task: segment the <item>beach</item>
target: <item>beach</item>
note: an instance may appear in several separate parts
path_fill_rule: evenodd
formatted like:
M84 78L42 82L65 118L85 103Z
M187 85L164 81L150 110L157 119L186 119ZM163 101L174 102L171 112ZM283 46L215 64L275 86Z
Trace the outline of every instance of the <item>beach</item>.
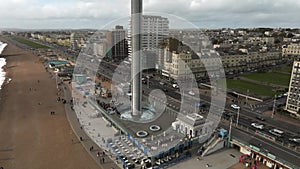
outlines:
M39 62L37 57L33 55L31 51L20 48L1 38L0 41L8 43L1 56L6 59L6 65L5 67L6 77L12 80L8 84L4 83L0 92L0 167L4 167L4 169L94 169L99 168L96 163L85 150L73 132L68 122L63 104L56 101L57 97L57 91L55 81L45 70L42 64ZM55 112L55 115L50 115L51 110Z

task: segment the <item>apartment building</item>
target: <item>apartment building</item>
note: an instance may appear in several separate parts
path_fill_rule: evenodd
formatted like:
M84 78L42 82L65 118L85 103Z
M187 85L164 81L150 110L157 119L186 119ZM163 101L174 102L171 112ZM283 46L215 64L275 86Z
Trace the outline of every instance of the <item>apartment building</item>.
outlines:
M281 55L282 54L278 51L271 51L267 52L252 52L246 53L226 54L222 54L221 57L224 69L226 74L234 74L253 70L267 67L276 65L282 62L283 61Z
M141 47L145 55L143 62L143 65L147 64L147 67L155 67L155 65L158 61L159 47L160 43L169 35L169 19L161 16L159 16L143 15L142 18L141 43ZM129 57L130 57L132 52L131 45L131 24L130 22L128 31Z
M283 45L282 48L282 55L288 59L289 60L293 61L295 59L299 59L300 57L300 44L291 44L289 45Z
M291 75L289 88L287 100L286 105L286 110L295 115L300 117L300 61L294 61Z

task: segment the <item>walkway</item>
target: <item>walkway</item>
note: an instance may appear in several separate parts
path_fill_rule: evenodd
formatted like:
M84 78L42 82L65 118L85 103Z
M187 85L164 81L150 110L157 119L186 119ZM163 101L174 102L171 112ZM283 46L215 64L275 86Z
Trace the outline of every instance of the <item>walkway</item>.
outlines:
M117 169L123 167L120 165L121 166L116 165L112 159L111 155L108 151L104 150L97 145L93 140L91 140L87 133L83 130L84 126L82 127L79 121L85 119L78 119L76 113L71 109L71 105L69 104L65 104L65 108L67 117L70 124L74 132L77 136L79 141L81 136L82 139L81 144L83 145L87 152L89 152L91 156L97 163L103 169L113 169L111 168ZM68 101L72 99L70 87L69 85L64 84L64 88L65 98ZM105 152L105 156L103 156L97 157L97 153L100 152L101 155L103 151ZM87 126L87 130L96 130ZM94 126L101 129L104 126ZM100 130L103 131L109 131L105 126L105 130ZM92 146L94 150L90 151L90 149ZM92 121L88 123L94 123L94 121ZM100 122L100 123L104 124L104 121ZM97 118L97 120L101 119L103 118ZM104 164L102 161L104 157ZM103 140L99 140L100 143ZM94 137L96 136L91 136Z
M214 169L224 169L229 168L237 164L239 160L239 157L241 154L238 150L234 149L225 149L227 150L222 150L212 154L208 156L203 157L202 159L198 159L198 157L194 157L189 160L183 162L178 164L171 167L169 168L172 169L183 169L181 168L188 169L201 169L205 168Z

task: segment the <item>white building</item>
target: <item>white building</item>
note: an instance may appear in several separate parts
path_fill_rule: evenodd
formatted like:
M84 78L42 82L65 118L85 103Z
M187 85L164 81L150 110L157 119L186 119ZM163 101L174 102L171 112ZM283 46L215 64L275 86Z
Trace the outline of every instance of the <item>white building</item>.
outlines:
M71 32L70 39L70 43L71 47L73 50L77 50L81 49L81 48L86 46L86 43L84 39L85 35L82 33L77 32L73 32L72 34Z
M179 114L175 122L172 123L172 128L178 132L193 138L196 137L209 133L211 133L211 126L214 124L211 122L205 122L206 119L202 116L196 113L192 113L192 114L185 115Z
M282 55L285 56L291 57L293 58L294 56L298 57L296 56L300 56L300 44L291 44L289 45L285 46L287 45L282 46Z
M287 101L286 104L286 110L293 114L297 116L300 116L300 61L294 61L293 66L292 73L291 75L289 88Z
M163 40L163 39L169 35L169 20L166 18L161 16L157 16L143 15L142 18L141 43L141 47L145 54L147 55L143 62L143 64L147 64L147 66L154 67L155 63L157 63L158 58L157 58L159 50L159 45ZM131 24L130 22L128 33L129 54L130 58L132 53L131 44Z

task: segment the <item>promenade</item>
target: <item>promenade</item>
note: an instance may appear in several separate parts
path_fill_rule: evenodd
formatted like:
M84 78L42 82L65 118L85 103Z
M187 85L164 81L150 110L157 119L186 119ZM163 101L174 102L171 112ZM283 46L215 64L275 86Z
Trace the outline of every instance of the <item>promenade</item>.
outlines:
M109 137L117 132L110 127L106 126L107 122L102 117L96 118L92 117L92 114L92 113L96 111L89 106L86 107L76 106L78 108L77 111L71 110L71 104L65 104L65 109L68 120L71 126L78 139L86 150L91 156L98 165L103 169L113 169L122 168L122 164L118 165L113 161L117 158L111 154L108 150L108 148L104 150L105 144L101 138L105 137ZM72 90L70 84L64 84L62 87L65 96L65 100L69 103L72 98L71 92ZM100 154L100 156L97 156L98 151ZM102 152L105 152L105 155L102 155ZM79 112L81 114L75 114ZM91 147L94 149L91 151ZM104 157L104 162L102 161ZM82 141L79 139L82 138ZM86 110L82 109L86 108Z

